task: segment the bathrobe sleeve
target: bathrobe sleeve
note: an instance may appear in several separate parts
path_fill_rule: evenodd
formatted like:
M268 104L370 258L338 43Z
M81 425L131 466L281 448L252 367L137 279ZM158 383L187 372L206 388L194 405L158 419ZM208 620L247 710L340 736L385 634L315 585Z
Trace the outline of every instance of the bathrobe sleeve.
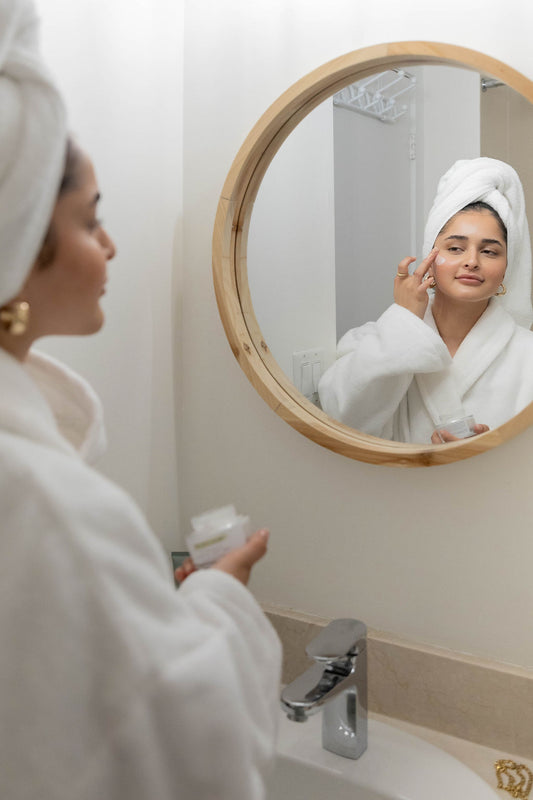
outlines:
M393 303L376 322L370 322L347 332L338 343L337 360L322 376L319 386L319 395L322 408L331 416L350 426L373 435L392 439L392 423L393 417L406 393L415 374L438 371L451 364L451 357L440 336L421 319L403 307Z
M15 466L11 490L3 495L3 540L11 543L1 551L0 576L4 601L0 606L2 641L0 677L4 690L1 697L0 767L7 798L39 797L45 800L259 800L264 797L263 776L273 756L276 720L279 713L280 641L249 591L234 578L215 569L196 573L177 592L173 586L169 562L136 506L125 493L74 459L50 452L38 454L39 474L28 476L26 467ZM24 485L24 503L15 488Z

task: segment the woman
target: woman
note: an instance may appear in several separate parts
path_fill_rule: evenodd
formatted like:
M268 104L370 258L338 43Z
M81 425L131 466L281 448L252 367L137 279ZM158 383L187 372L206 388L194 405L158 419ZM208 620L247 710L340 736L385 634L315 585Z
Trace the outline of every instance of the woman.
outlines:
M521 184L512 167L494 159L483 158L456 162L440 181L437 196L427 221L424 248L429 254L410 275L408 266L416 259L408 257L400 262L394 282L394 303L376 322L368 323L345 334L338 344L338 361L324 374L319 387L321 405L328 414L364 432L392 440L435 444L457 438L446 427L446 419L473 417L475 424L469 427L472 436L503 424L533 400L533 335L528 328L533 320L531 305L531 260L528 228ZM427 290L434 289L434 297L430 301Z
M190 574L190 564L178 576L188 580L175 592L166 555L131 498L87 465L102 448L100 403L87 385L64 366L31 350L36 339L48 334L91 334L103 326L101 300L115 246L96 215L100 192L89 157L66 139L63 105L35 50L35 16L29 1L2 0L0 11L0 381L0 506L3 512L0 545L0 768L2 797L83 800L247 799L264 797L262 774L271 757L278 704L280 648L276 635L246 587L251 567L266 552L266 531L255 533L246 546L221 559L214 568Z

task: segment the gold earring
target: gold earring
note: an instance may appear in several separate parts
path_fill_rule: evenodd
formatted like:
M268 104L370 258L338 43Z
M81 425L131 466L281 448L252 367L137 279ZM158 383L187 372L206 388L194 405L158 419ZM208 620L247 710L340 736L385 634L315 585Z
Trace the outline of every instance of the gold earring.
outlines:
M29 323L30 307L27 301L14 301L0 309L0 321L3 325L5 330L11 335L15 336L19 336L25 333Z
M499 285L501 286L501 290L496 293L495 296L502 296L506 294L507 290L504 284L502 283Z
M429 286L429 288L433 289L436 288L437 285L435 280L434 278L432 282Z

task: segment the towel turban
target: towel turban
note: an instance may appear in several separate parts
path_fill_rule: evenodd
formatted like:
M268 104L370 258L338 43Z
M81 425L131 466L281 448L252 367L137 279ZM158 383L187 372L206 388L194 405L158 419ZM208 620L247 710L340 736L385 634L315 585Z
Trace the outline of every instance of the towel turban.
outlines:
M38 19L31 0L0 0L0 306L17 295L34 263L49 225L63 171L66 146L66 117L62 100L40 56L38 49Z
M533 310L531 300L531 247L522 186L519 177L513 168L504 162L485 157L457 161L440 179L435 200L429 214L424 233L424 256L430 252L439 233L449 219L468 204L477 201L484 201L497 211L507 228L507 267L505 278L507 294L498 299L519 324L529 328L533 321Z

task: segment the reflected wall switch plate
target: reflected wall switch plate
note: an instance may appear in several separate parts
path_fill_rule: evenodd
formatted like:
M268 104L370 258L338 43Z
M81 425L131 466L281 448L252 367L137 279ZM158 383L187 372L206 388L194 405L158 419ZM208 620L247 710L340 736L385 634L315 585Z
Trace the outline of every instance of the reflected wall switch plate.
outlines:
M293 382L296 388L307 398L313 402L318 401L318 384L321 376L324 370L324 348L316 348L294 353L292 357L293 367Z

